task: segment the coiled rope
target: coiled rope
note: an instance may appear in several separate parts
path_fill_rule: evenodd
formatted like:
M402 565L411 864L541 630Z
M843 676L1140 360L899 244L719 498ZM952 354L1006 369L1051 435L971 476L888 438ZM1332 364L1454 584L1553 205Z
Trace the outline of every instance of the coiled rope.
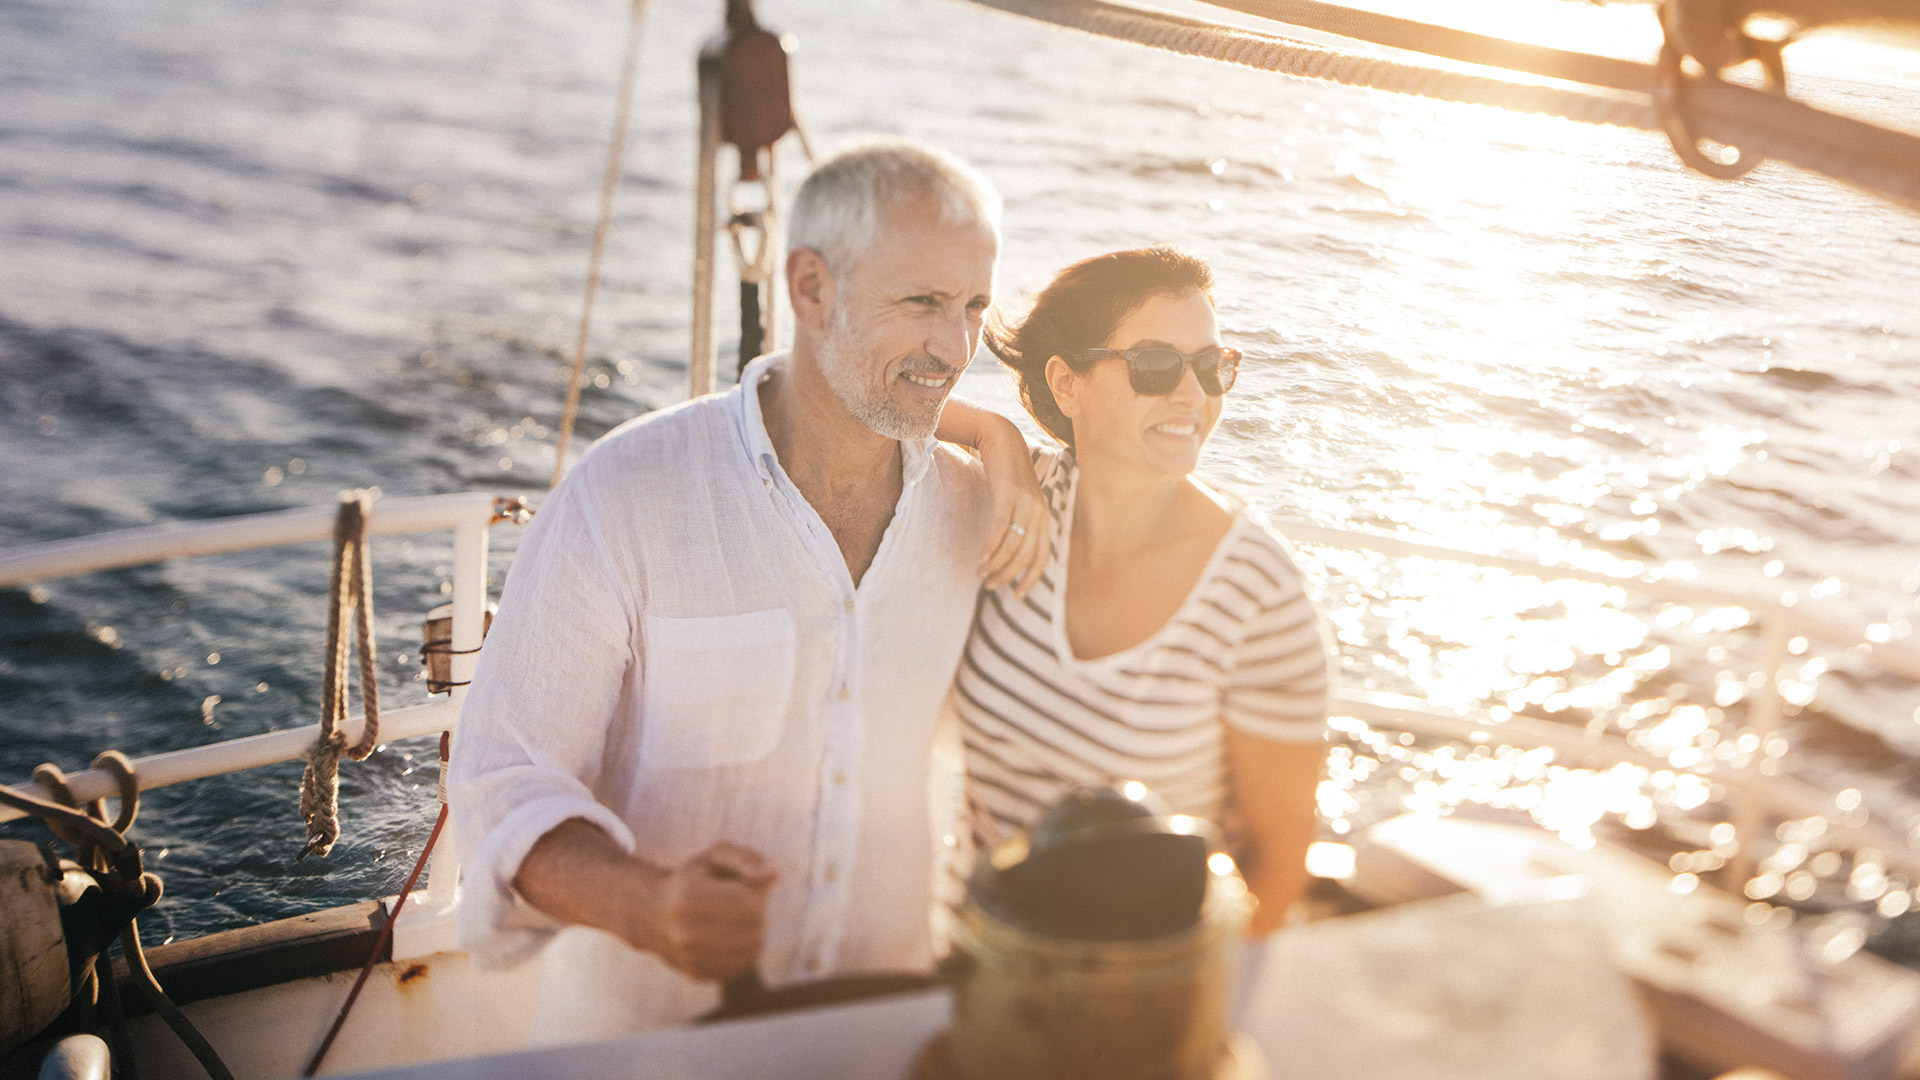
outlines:
M1920 138L1808 107L1785 97L1711 79L1685 77L1683 105L1676 90L1664 89L1660 70L1653 65L1530 46L1419 23L1344 11L1340 21L1326 17L1335 6L1296 0L1229 0L1218 5L1246 13L1358 37L1468 63L1497 64L1542 77L1587 82L1590 89L1540 85L1359 54L1279 36L1098 0L972 0L975 4L1092 34L1266 71L1443 100L1657 132L1664 131L1662 109L1685 108L1691 133L1813 171L1920 211ZM1422 36L1433 33L1431 48Z
M371 510L371 494L363 488L342 493L334 530L329 609L325 649L319 738L309 755L302 783L300 809L309 837L299 857L328 855L339 835L337 816L339 758L344 754L354 761L364 760L378 744L379 708L367 525ZM359 741L349 747L342 729L347 719L347 690L349 681L348 620L358 640L358 661L365 724Z
M114 773L119 783L119 811L110 823L106 818L103 800L79 807L60 768L45 763L34 771L34 780L52 795L48 800L0 784L0 802L42 820L56 836L74 846L82 866L97 873L95 879L103 890L133 897L139 911L157 904L163 893L161 879L144 871L140 849L124 836L138 813L140 787L132 761L118 751L108 751L96 757L91 766ZM135 918L130 918L118 937L134 984L151 1007L183 1042L213 1080L232 1080L232 1075L213 1047L164 992L146 960ZM94 973L114 1041L113 1058L117 1075L138 1080L125 1018L109 956L103 952L95 960ZM61 868L53 863L49 871L56 880Z

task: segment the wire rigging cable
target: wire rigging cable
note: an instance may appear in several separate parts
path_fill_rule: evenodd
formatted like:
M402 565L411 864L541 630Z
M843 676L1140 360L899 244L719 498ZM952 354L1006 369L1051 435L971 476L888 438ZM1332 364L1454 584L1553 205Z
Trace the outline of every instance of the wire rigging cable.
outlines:
M1355 53L1280 36L1099 0L971 0L976 4L1093 34L1256 69L1462 103L1480 104L1586 122L1664 132L1673 109L1685 109L1688 133L1740 148L1743 157L1770 157L1920 210L1920 138L1809 107L1785 97L1708 78L1685 76L1673 87L1654 65L1527 45L1306 0L1224 0L1217 6L1381 44L1468 63L1489 64L1586 86L1540 85Z
M582 309L570 369L569 383L555 449L555 465L548 488L557 487L566 472L566 457L576 419L590 335L594 304L601 278L601 269L611 221L613 201L621 173L639 57L645 11L651 0L632 0L622 66L616 92L614 117L582 303Z

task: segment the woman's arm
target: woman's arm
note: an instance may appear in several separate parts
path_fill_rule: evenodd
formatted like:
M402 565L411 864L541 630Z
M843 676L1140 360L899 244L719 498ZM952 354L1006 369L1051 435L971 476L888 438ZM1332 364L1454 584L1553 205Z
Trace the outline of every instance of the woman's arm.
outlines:
M940 440L969 448L979 457L987 475L991 501L989 543L977 572L987 589L1017 581L1015 592L1023 598L1038 581L1050 557L1049 535L1050 515L1035 475L1032 455L1024 438L1010 419L952 396L945 402L936 434Z
M1318 614L1305 593L1298 568L1278 536L1262 552L1253 546L1237 552L1254 573L1246 575L1246 585L1261 595L1230 658L1223 698L1229 778L1247 836L1242 870L1261 905L1248 930L1258 937L1279 927L1306 888L1305 854L1317 831L1317 788L1326 752L1329 657Z
M1304 858L1317 830L1317 790L1326 751L1324 742L1292 743L1269 739L1228 727L1226 745L1230 780L1244 829L1244 846L1240 856L1240 868L1259 904L1249 927L1250 936L1265 936L1283 924L1290 909L1304 895L1308 881Z

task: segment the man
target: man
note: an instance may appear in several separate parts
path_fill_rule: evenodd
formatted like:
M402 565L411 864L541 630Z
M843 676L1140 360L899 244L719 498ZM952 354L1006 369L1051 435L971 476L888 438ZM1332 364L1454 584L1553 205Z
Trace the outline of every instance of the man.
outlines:
M999 199L980 176L947 155L903 142L860 146L820 165L793 206L786 277L795 323L793 350L750 363L736 388L637 419L599 441L542 507L522 544L465 705L452 757L452 819L466 862L461 939L481 959L510 960L547 945L536 1040L598 1037L690 1019L716 1004L715 981L755 967L773 985L849 972L921 969L930 963L929 898L939 826L929 806L929 753L934 723L968 630L989 523L980 466L930 439L944 400L972 355L993 290Z

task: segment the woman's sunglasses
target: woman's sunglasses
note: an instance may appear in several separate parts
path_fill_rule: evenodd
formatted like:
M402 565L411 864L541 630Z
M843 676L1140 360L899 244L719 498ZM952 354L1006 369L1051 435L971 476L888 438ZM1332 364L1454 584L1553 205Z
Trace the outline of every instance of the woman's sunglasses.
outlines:
M1228 347L1209 347L1192 354L1185 354L1166 346L1143 346L1125 350L1095 348L1087 349L1083 356L1087 363L1109 358L1125 358L1130 384L1134 391L1142 395L1159 396L1171 393L1179 384L1187 367L1191 366L1201 389L1210 396L1221 396L1233 387L1242 358L1241 351Z

